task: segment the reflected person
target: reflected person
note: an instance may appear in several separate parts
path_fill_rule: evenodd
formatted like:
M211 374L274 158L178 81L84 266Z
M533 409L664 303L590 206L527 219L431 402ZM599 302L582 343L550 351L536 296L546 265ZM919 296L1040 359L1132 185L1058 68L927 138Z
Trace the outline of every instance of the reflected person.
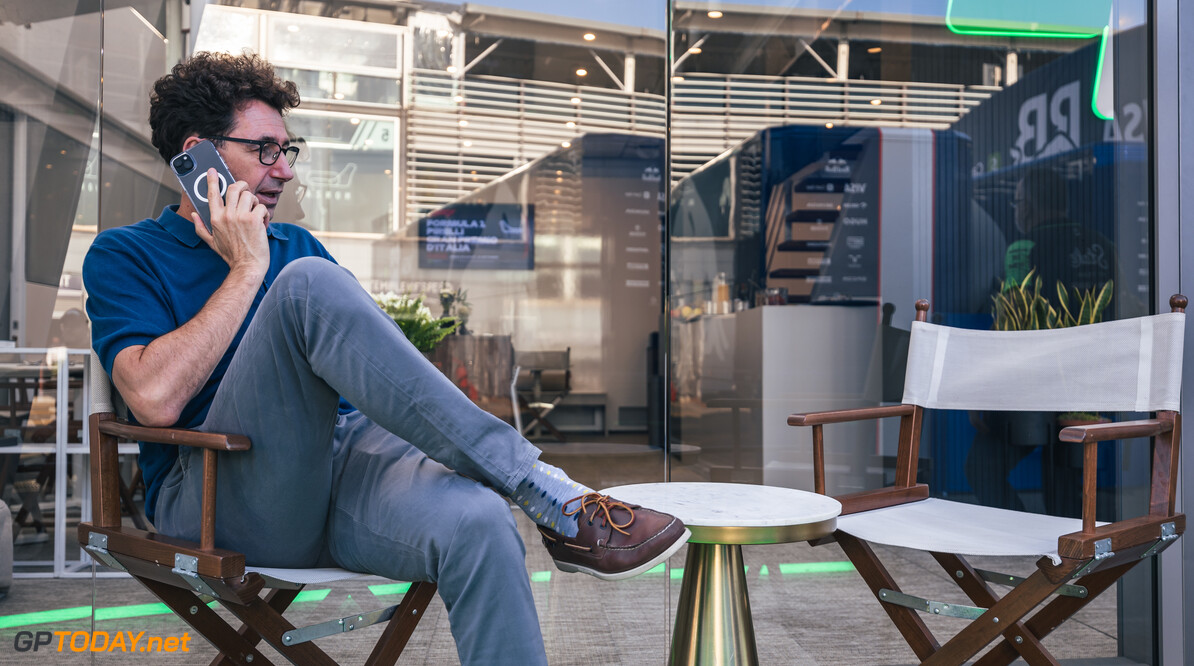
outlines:
M1004 290L1019 284L1034 270L1041 281L1041 292L1054 308L1059 307L1057 285L1060 281L1072 294L1075 289L1096 291L1114 277L1115 251L1113 243L1088 225L1072 219L1069 213L1069 181L1060 173L1048 166L1029 167L1016 184L1013 202L1015 227L1020 236L1006 250ZM1008 477L1017 465L1039 447L1042 451L1042 484L1046 507L1052 513L1073 513L1080 495L1075 495L1075 488L1080 488L1080 461L1070 459L1071 454L1080 455L1080 449L1057 446L1056 414L1050 412L972 412L969 417L976 433L965 464L965 474L980 504L1023 511L1023 501Z

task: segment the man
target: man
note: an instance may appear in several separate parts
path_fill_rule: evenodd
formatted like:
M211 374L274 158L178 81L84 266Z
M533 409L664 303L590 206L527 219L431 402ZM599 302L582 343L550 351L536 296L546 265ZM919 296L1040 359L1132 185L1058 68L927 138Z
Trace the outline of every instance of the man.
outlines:
M154 84L150 115L153 143L165 160L207 138L215 144L236 180L221 202L214 170L209 172L210 233L186 197L159 216L98 234L83 264L95 349L138 423L244 434L254 443L250 453L220 456L216 545L242 551L250 564L268 566L335 565L398 579L437 581L463 664L544 664L544 650L524 562L525 553L504 495L535 521L558 568L614 579L644 572L676 551L689 534L676 518L599 495L538 460L539 452L505 423L479 409L419 354L347 271L337 266L320 243L300 227L270 222L298 150L289 146L283 115L300 102L294 84L278 80L271 66L255 55L197 54ZM147 512L163 534L198 540L201 475L200 457L190 449L141 444Z

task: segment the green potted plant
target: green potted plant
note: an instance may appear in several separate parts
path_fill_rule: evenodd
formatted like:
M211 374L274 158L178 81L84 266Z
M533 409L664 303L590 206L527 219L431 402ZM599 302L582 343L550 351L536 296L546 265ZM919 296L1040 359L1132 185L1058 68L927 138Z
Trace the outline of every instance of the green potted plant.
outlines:
M999 294L993 296L994 329L1007 331L1056 329L1101 322L1113 296L1114 284L1110 279L1098 289L1070 289L1059 281L1055 286L1056 299L1052 302L1042 293L1042 280L1033 269L1020 283L1003 284ZM1111 421L1102 415L1086 412L1067 412L1059 414L1044 412L1005 413L1001 418L1006 428L1005 435L1007 443L1028 446L1043 446L1043 483L1046 506L1053 515L1073 515L1078 508L1074 502L1081 490L1081 449L1074 447L1057 448L1057 434L1061 428Z
M456 317L434 317L421 296L413 296L409 294L398 295L391 292L380 294L371 294L374 300L396 323L410 342L420 351L425 353L433 351L437 344L457 329L460 322Z

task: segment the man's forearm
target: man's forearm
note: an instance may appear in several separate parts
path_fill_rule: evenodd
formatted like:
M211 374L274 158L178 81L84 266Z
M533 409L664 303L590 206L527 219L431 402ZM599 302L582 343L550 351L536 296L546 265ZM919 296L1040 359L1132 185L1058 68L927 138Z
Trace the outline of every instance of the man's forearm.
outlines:
M146 346L125 348L116 358L112 377L117 388L139 421L145 425L166 426L174 424L185 406L201 389L237 334L260 288L263 277L256 269L233 270L199 312L181 327L152 341Z

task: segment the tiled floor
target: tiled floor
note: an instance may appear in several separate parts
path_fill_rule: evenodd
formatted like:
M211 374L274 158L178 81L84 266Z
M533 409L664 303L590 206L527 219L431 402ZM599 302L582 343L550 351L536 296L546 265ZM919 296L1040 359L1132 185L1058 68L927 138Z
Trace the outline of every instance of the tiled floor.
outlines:
M788 544L745 547L744 552L760 662L764 664L907 664L916 659L853 570L816 572L830 567L801 567L807 563L847 561L837 545ZM667 570L616 583L603 583L586 576L554 571L529 522L516 513L528 549L527 564L552 665L665 663L685 551L673 558ZM18 652L14 644L20 631L72 632L76 631L145 632L144 637L182 638L188 627L172 616L156 612L152 596L129 578L95 579L18 579L0 606L0 663L121 663L128 662L194 664L209 663L215 651L192 634L186 652L143 654L72 652L67 641L62 652L56 651L60 634L37 651ZM592 446L549 447L551 461L570 470L577 479L598 487L661 478L663 461L659 453L644 448L607 446L602 456L592 456ZM1044 641L1045 645L1068 664L1132 664L1116 657L1116 598L1112 590ZM322 599L298 602L288 616L299 626L396 604L396 595L369 586L386 583L380 579L360 579L344 585L317 588ZM949 601L965 602L941 569L927 554L878 548L907 592ZM457 663L443 604L436 597L399 663L436 665ZM339 663L362 663L380 630L379 626L319 641ZM974 564L1021 575L1034 569L1031 559L1009 563L979 560ZM943 641L963 626L964 621L935 617L926 620ZM701 476L698 466L676 466L675 480L695 480Z

